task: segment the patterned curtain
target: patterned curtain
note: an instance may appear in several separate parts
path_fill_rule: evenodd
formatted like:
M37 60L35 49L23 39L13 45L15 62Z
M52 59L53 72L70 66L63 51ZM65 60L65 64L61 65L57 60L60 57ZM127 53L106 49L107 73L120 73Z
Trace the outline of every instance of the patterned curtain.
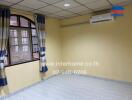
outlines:
M4 61L7 51L8 36L9 30L9 26L10 14L10 10L8 8L0 7L0 86L4 86L7 85L7 81L5 73Z
M35 23L38 37L39 43L40 58L40 72L44 73L48 71L48 69L46 65L46 61L45 50L46 50L45 43L45 16L44 16L40 14L34 14Z

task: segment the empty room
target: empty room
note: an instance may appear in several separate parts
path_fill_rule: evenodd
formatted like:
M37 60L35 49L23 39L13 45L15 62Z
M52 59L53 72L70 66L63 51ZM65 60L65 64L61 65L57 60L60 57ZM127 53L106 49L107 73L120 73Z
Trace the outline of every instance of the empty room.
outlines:
M0 0L0 100L132 100L132 0Z

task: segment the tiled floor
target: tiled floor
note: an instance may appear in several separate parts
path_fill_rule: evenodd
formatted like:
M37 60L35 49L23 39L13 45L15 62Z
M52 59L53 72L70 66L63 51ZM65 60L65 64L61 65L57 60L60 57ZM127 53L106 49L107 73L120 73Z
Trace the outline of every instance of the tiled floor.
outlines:
M21 91L9 96L2 99L0 100L132 100L132 84L123 83L101 79L91 77L76 75L59 75L51 78L36 85L22 91Z

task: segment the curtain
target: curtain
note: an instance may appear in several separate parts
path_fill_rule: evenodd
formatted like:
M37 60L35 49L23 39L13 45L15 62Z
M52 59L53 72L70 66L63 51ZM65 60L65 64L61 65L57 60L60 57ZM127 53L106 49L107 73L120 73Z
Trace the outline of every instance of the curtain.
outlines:
M7 48L8 40L9 26L10 15L10 11L9 8L0 7L0 86L3 86L7 85L7 81L5 73L4 60L7 54Z
M39 46L40 58L40 72L44 73L48 71L48 69L46 65L46 58L45 53L46 49L45 44L45 40L46 36L45 35L45 16L44 16L40 14L34 14L35 23L36 27L37 34L39 42Z

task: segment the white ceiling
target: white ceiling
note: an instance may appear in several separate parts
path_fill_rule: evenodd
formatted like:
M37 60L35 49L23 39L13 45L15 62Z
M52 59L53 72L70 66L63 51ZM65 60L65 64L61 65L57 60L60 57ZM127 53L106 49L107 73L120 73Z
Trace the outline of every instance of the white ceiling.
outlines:
M11 7L14 8L26 11L28 11L36 13L40 13L45 15L54 17L59 18L67 18L75 16L78 16L89 13L96 11L107 9L112 7L112 5L116 4L120 4L124 5L125 4L129 4L132 0L0 0L0 4L2 5L6 5ZM64 5L65 1L69 3L72 6L68 7L64 7Z

